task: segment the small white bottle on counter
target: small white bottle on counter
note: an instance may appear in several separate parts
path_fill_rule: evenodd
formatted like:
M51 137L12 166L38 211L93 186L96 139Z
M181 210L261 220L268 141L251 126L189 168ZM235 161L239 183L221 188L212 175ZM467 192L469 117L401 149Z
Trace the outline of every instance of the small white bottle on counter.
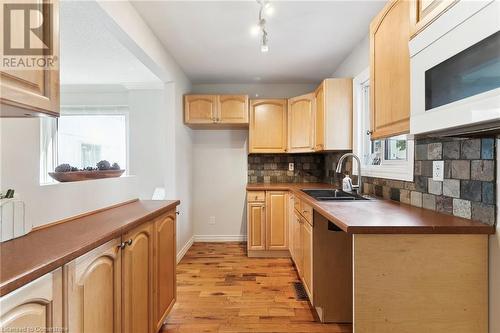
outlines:
M348 174L347 173L343 179L342 184L342 190L346 192L350 192L353 191L352 179L350 178Z

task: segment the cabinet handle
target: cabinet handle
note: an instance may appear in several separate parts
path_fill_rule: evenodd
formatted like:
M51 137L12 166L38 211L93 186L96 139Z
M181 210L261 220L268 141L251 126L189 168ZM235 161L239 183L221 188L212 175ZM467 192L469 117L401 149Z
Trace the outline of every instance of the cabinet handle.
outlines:
M130 240L126 241L126 245L130 246L132 243L132 239L128 239Z
M178 211L174 212L177 214L175 215L180 215L180 212Z
M374 131L368 130L366 133L366 135L371 136L373 132Z
M118 249L122 249L123 250L124 249L126 245L125 242L121 242L117 247Z

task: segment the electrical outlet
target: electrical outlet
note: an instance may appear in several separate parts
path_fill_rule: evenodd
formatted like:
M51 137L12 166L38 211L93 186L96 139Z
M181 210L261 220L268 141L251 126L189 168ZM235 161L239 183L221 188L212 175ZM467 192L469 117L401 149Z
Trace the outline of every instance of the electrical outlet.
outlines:
M292 162L293 163L289 163L288 170L290 171L294 171L294 163Z
M217 224L216 223L215 216L210 216L209 219L208 224L213 225Z
M443 181L444 179L444 161L433 161L433 180L436 181Z

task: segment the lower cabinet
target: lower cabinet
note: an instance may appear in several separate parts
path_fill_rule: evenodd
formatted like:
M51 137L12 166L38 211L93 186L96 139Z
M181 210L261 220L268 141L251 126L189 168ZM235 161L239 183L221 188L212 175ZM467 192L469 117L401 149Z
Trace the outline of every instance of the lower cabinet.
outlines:
M153 223L147 222L124 235L123 240L126 245L123 251L123 293L122 297L123 309L123 326L122 331L126 333L145 332L152 332L153 320L153 227Z
M67 321L69 332L76 333L92 332L113 333L118 333L122 331L121 322L122 259L121 239L117 238L74 260L65 266L65 272L67 284Z
M63 306L62 269L60 268L45 275L6 295L0 299L0 332L55 332L63 327Z
M249 256L277 256L275 257L289 256L288 233L288 217L289 213L288 209L289 201L287 191L249 191L247 194L247 247Z
M313 270L313 230L312 225L308 222L304 220L301 224L301 236L302 258L302 279L307 293L312 303L313 300L313 276L312 278Z
M152 220L145 222L128 232L90 251L52 272L0 298L0 331L30 332L41 331L45 332L66 331L73 333L138 333L157 333L176 301L176 211L172 210Z
M154 260L153 264L154 268L153 274L154 288L153 290L154 294L153 301L155 332L159 331L168 314L171 311L176 299L176 214L174 210L155 220L153 228L154 232L153 240L154 240Z
M295 198L293 210L293 219L291 225L293 237L292 246L290 249L292 257L300 277L303 283L310 300L313 304L313 230L312 209L308 204L301 202L300 198Z

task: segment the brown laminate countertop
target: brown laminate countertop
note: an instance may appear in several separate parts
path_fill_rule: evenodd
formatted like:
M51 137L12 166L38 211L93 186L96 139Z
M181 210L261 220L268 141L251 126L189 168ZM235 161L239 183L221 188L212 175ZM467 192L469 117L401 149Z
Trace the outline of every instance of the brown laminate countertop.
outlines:
M0 297L44 275L95 248L113 239L118 237L144 222L163 214L179 205L180 201L137 201L105 210L69 221L34 231L24 236L0 244Z
M438 212L388 200L374 199L367 201L344 201L340 202L330 201L319 201L301 191L301 189L312 188L335 188L331 185L320 183L260 183L256 184L247 184L247 190L278 190L289 191L311 205L313 209L335 224L345 232L353 234L495 234L494 227L479 222L444 214Z

